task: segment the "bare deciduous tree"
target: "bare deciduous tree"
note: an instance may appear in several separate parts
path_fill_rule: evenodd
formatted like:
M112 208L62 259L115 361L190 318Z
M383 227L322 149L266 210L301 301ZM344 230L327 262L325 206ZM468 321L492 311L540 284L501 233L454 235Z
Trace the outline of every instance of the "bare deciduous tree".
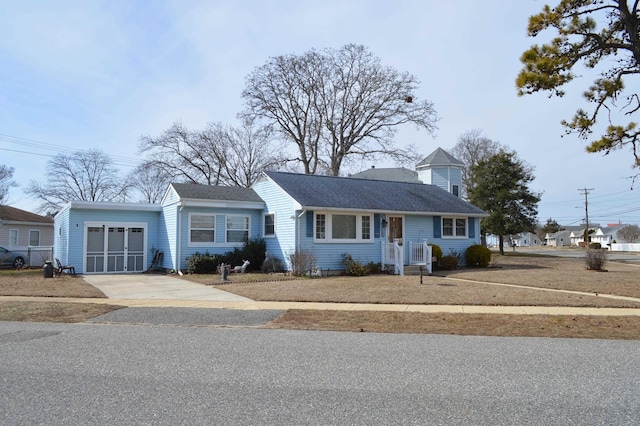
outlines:
M474 179L472 170L479 162L484 161L502 151L507 151L508 147L483 135L482 131L478 129L473 129L462 134L450 152L453 156L464 163L464 167L462 171L463 196L466 198L470 187Z
M132 189L137 190L141 195L140 201L150 203L159 203L167 188L171 180L171 176L163 169L159 167L154 162L144 162L135 169L129 176L129 181Z
M280 134L285 141L295 143L297 156L288 160L301 163L306 174L325 173L338 175L344 162L353 157L365 157L371 160L382 157L391 158L398 162L419 160L412 146L401 148L394 145L393 137L400 125L411 123L432 133L436 127L437 117L432 103L425 100L419 102L415 92L419 84L415 76L384 65L365 46L350 44L338 49L312 50L301 55L289 55L272 58L249 74L243 96L246 106L242 116L263 119Z
M7 200L9 191L11 187L16 187L17 183L13 181L14 168L4 165L0 165L0 205L3 205Z
M162 170L168 175L182 181L212 185L220 185L220 165L224 160L225 151L224 140L214 140L212 135L208 135L208 138L203 137L202 132L191 131L177 121L157 138L146 135L142 136L139 145L139 152L148 155L147 162Z
M46 163L46 182L31 181L26 192L36 197L42 201L39 210L48 213L58 211L66 202L79 200L105 202L120 201L126 201L128 182L120 176L119 171L114 167L111 158L100 150L91 149L89 150L79 151L71 155L59 154Z
M230 186L251 187L263 171L277 168L284 163L279 154L282 150L280 146L271 141L271 135L268 128L255 126L252 120L246 120L241 127L237 128L229 126L225 128L218 126L218 130L224 133L228 142L226 161L223 165L225 183Z
M636 225L627 225L618 230L618 235L622 238L628 243L635 243L640 242L640 227Z
M180 123L175 123L161 135L157 137L143 136L139 145L140 152L145 152L149 157L145 164L160 170L172 180L211 185L221 185L250 187L262 171L281 163L279 156L280 149L271 142L269 130L255 125L252 120L247 120L238 128L220 123L209 123L203 131L191 131Z

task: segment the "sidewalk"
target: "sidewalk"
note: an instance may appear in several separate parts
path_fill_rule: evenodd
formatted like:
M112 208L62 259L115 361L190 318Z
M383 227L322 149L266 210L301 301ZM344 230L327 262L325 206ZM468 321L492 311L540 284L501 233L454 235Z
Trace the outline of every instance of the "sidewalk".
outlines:
M117 305L129 307L168 307L191 308L212 308L242 310L281 310L298 309L321 310L360 311L417 312L426 313L499 314L526 315L571 315L600 316L640 316L640 308L610 308L576 307L513 306L440 305L375 304L297 302L273 302L247 301L226 301L171 299L132 299L76 298L31 297L13 296L0 296L0 302L10 301L86 303Z

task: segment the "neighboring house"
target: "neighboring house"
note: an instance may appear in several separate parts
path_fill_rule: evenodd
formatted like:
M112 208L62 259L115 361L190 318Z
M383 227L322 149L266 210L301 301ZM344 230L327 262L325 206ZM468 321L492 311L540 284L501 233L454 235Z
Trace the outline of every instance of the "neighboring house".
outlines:
M349 177L357 178L379 180L414 183L424 183L418 177L418 173L403 167L397 168L377 168L373 166L369 169L352 175Z
M169 186L160 204L71 202L55 218L56 237L55 252L63 263L74 265L78 273L140 272L149 268L156 250L163 253L162 268L169 270L185 270L187 258L196 252L222 254L242 245L247 239L264 238L270 255L280 258L290 268L289 255L300 249L312 251L317 259L316 267L324 271L344 270L341 254L348 253L356 260L389 265L398 259L404 265L414 261L414 243L422 247L425 241L441 246L445 255L452 250L463 253L469 245L480 243L480 218L487 216L484 212L437 186L413 183L275 172L265 172L252 188L236 188L174 183ZM400 257L390 258L392 252Z
M53 219L10 206L0 205L0 246L12 251L21 252L25 253L27 265L36 266L42 266L46 260L51 260L51 246L53 246L54 226Z
M595 229L595 232L590 235L591 239L591 242L595 242L600 243L602 248L615 249L622 251L630 251L638 246L633 246L617 233L627 225L623 224L608 224L604 227L599 227ZM617 247L613 247L614 243Z
M465 165L441 148L437 149L416 165L416 171L412 171L403 167L399 168L376 168L375 166L367 170L351 175L351 177L369 179L413 183L422 183L437 186L454 195L459 197L462 184L462 170Z
M537 234L532 232L524 232L516 235L511 238L511 242L514 243L518 247L536 247L542 245Z
M420 162L416 167L418 177L423 183L428 184L436 185L457 197L461 197L462 179L462 171L464 167L464 163L451 155L441 148L437 148L436 150Z
M547 233L544 240L546 246L556 247L571 246L571 234L574 233L574 235L581 230L585 229L580 226L562 226L563 229L557 232L553 233Z

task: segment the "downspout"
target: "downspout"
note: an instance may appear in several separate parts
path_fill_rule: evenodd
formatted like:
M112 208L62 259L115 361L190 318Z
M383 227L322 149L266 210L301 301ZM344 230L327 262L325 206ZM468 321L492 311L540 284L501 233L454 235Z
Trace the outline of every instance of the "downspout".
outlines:
M181 248L181 239L182 219L182 215L183 205L181 204L178 211L178 228L177 232L176 251L176 272L180 271Z
M295 228L296 230L296 244L295 251L298 251L300 247L300 241L301 237L300 235L301 233L299 227L299 220L306 212L306 210L302 210L300 214L295 218L296 224Z

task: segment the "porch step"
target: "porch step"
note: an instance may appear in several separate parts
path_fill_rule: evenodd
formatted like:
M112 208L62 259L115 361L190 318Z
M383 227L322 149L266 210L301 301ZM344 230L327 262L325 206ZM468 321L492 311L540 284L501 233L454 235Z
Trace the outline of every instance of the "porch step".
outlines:
M420 265L405 265L404 268L404 275L420 275ZM422 265L422 274L424 275L428 275L428 270L427 272L426 266Z

